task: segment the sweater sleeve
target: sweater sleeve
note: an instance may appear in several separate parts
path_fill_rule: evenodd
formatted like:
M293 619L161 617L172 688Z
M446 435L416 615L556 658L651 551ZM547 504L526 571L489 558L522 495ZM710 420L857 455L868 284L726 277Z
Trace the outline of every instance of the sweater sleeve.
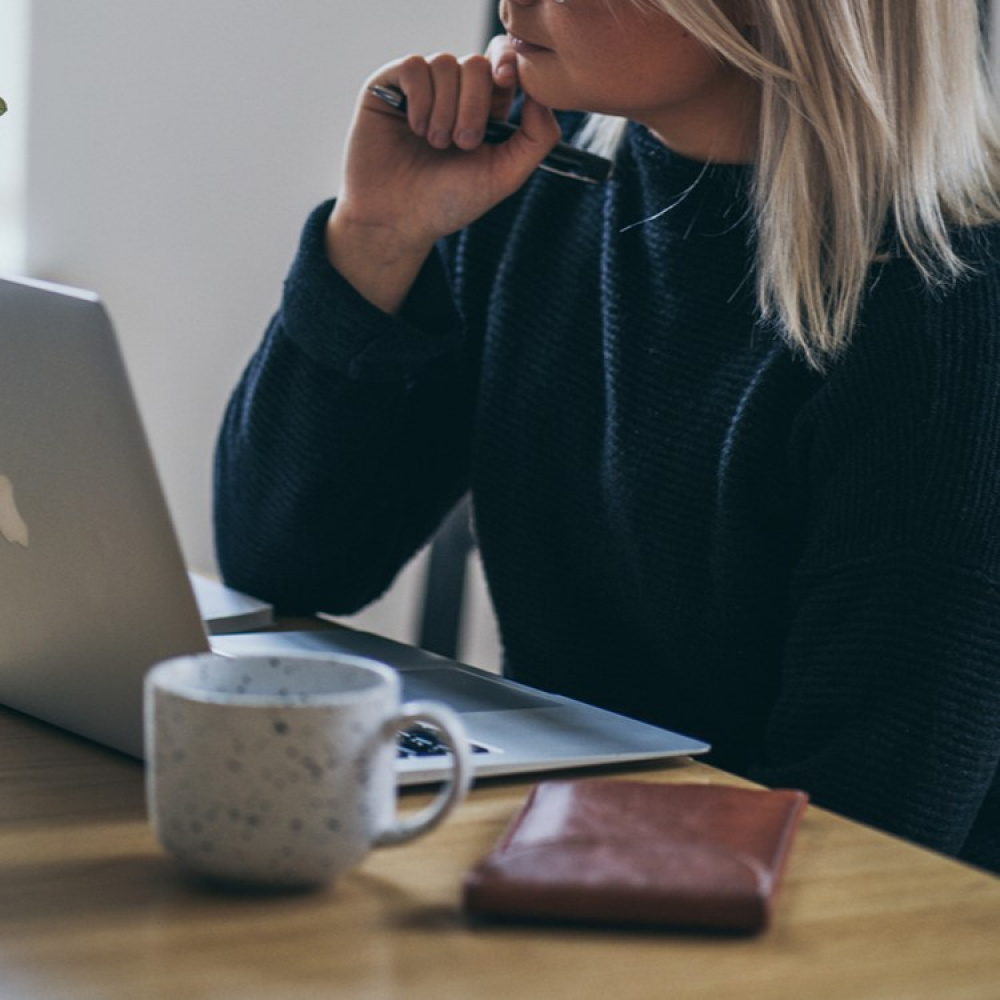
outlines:
M1000 871L1000 827L997 823L1000 751L1000 393L1000 298L994 281L975 278L931 301L913 285L908 296L888 296L893 314L873 315L857 346L832 373L800 421L797 447L810 519L788 597L789 628L777 700L768 729L765 756L754 776L769 784L808 787L818 803L934 848Z
M332 204L326 203L310 215L277 312L230 399L216 447L214 506L216 541L221 570L228 583L273 602L283 613L354 612L381 594L466 488L472 396L462 323L451 300L442 260L436 254L428 261L398 318L384 314L361 297L327 262L322 235Z

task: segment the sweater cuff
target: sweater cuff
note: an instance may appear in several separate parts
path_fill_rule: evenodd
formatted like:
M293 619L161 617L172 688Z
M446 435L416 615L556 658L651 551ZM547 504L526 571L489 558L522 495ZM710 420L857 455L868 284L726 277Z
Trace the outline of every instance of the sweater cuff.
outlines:
M454 305L439 252L435 251L427 260L398 316L383 312L358 293L330 264L325 249L325 227L334 203L328 200L310 214L302 233L298 251L285 283L282 304L283 330L313 361L336 370L351 380L385 382L409 379L457 351L463 340L462 322Z

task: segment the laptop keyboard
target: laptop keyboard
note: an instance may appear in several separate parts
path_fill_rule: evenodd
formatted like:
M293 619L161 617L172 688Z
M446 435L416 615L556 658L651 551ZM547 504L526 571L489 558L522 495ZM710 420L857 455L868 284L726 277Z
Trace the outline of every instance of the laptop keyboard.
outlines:
M441 739L436 730L426 726L417 725L399 733L397 744L397 757L402 758L415 758L446 755L450 752L447 746ZM482 745L470 742L470 747L474 753L489 753L490 749Z

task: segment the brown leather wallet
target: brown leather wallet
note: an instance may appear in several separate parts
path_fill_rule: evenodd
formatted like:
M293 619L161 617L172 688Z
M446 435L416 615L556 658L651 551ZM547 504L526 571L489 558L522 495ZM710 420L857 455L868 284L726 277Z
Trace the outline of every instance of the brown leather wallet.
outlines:
M788 852L809 797L800 790L760 790L709 784L662 784L633 781L589 779L578 781L551 781L538 784L493 851L469 872L464 883L464 905L468 913L483 917L759 931L768 925Z

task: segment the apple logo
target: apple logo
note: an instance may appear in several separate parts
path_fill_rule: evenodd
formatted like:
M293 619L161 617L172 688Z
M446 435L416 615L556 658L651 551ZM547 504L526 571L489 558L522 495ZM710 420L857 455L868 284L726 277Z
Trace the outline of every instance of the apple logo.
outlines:
M29 544L29 535L28 528L19 512L15 501L13 484L7 476L0 474L0 533L7 542L27 548Z

